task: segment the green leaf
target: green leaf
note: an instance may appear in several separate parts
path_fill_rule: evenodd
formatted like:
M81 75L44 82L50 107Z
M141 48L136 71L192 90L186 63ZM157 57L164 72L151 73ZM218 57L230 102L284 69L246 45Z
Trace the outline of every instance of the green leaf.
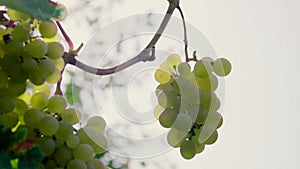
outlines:
M42 151L39 146L35 146L29 150L23 155L20 158L19 156L19 160L18 165L19 169L34 169L38 168L40 164L45 157L45 155Z
M42 21L50 21L52 17L53 18L59 18L63 13L63 8L57 8L52 4L47 1L49 0L0 0L0 4L7 6L9 8L13 9L22 13L24 13L34 17L35 18Z
M2 151L0 153L0 164L1 168L6 169L12 169L12 167L10 161L12 158L11 156Z
M82 88L78 86L75 84L68 84L65 92L65 95L68 101L71 105L75 105L73 104L78 103L81 105L82 105L82 104L80 96L80 92Z

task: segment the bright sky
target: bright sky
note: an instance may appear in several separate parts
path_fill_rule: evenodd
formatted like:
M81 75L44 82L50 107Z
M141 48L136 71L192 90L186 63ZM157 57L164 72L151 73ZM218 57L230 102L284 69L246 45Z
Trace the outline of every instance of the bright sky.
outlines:
M202 168L207 169L218 169L222 168L229 169L263 169L267 168L278 169L295 169L300 167L298 160L299 143L300 139L298 132L300 127L298 103L300 92L299 87L300 83L298 62L300 54L298 45L300 37L300 24L298 20L300 2L295 0L286 1L282 0L228 0L224 1L214 0L188 1L182 0L182 6L187 21L207 37L216 50L219 56L226 56L233 63L233 72L225 81L225 96L223 114L225 122L220 131L220 137L216 144L208 147L204 153L189 161L183 160L180 156L178 151L174 150L153 158L143 160L148 164L147 168L155 169L160 168L167 169L174 165L178 169ZM110 0L92 1L88 6L82 1L61 0L70 10L68 19L63 23L76 45L89 40L94 41L97 33L92 36L97 29L105 29L124 17L149 12L163 13L167 6L166 0L143 1L139 0ZM131 41L124 51L128 50L128 55L115 59L113 63L124 60L133 54L135 48L140 47ZM132 102L140 101L142 105L150 105L149 100L141 98L131 93ZM113 43L115 34L111 32L104 36L107 42ZM138 89L138 91L150 91L151 83ZM94 88L93 84L82 81L82 85ZM93 22L98 17L98 23L89 27L88 22ZM191 40L199 38L194 34L188 34ZM145 36L138 40L147 41L150 37ZM169 48L162 48L160 53L168 52ZM182 49L177 47L173 48L179 53ZM91 109L88 103L84 109ZM150 132L149 128L145 128L145 133ZM143 75L135 75L143 80ZM94 57L98 65L100 60ZM90 83L104 82L96 80ZM136 138L140 134L137 128ZM137 165L133 169L143 168ZM135 109L143 109L143 107L135 107ZM155 122L150 126L155 128ZM131 27L138 27L132 23ZM132 81L133 85L139 81ZM180 43L175 40L175 44ZM109 54L114 54L112 50Z

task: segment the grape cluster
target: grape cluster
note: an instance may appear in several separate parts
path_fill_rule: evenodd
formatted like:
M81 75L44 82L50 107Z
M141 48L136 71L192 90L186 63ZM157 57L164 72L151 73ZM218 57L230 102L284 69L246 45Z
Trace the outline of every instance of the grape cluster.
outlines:
M51 91L50 83L57 83L61 78L61 73L65 65L63 58L64 52L64 47L60 42L54 41L57 34L57 28L55 22L48 22L38 21L32 18L27 18L16 11L8 9L7 13L11 20L10 25L2 25L0 28L0 126L2 126L7 130L17 131L26 129L26 139L31 140L40 147L42 151L46 156L38 168L45 169L63 168L72 169L101 169L105 168L104 164L95 156L106 152L107 141L104 136L105 122L103 118L97 116L90 118L85 126L76 130L73 125L79 124L82 115L79 111L73 108L68 108L67 102L63 96L57 95L53 95Z
M168 143L173 147L180 147L180 154L186 159L192 159L197 153L201 153L204 149L206 145L210 145L216 142L218 135L217 129L221 127L223 120L222 115L217 111L220 107L220 101L215 92L218 86L218 81L217 76L223 77L229 74L231 70L231 64L226 58L219 58L215 60L209 57L205 57L195 63L192 71L190 64L186 62L182 62L180 56L172 54L167 57L166 61L162 63L155 73L155 79L159 84L156 89L156 95L159 103L155 109L155 113L161 125L166 128L170 128L167 137Z

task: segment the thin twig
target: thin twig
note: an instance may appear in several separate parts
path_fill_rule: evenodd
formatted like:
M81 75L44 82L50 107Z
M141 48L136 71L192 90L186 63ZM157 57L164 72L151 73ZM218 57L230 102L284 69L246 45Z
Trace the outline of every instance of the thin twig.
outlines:
M69 48L69 51L72 51L74 48L73 42L72 41L65 31L61 24L59 23L61 22L56 21L56 23L59 28L65 39L68 44Z
M184 44L185 48L185 54L186 62L190 61L188 54L188 43L187 32L186 23L183 12L180 6L177 6L177 8L179 11L183 22L184 34L184 40L185 46Z
M75 58L75 55L66 53L64 56L65 62L69 64L73 65L83 70L93 74L100 75L107 75L115 73L123 70L139 62L144 61L150 61L154 60L153 55L154 57L153 53L151 56L150 54L153 49L152 49L156 44L160 38L166 27L170 19L172 14L178 5L178 0L168 0L170 4L165 15L161 24L156 33L152 39L146 47L136 56L129 60L114 67L103 69L92 67L83 63Z

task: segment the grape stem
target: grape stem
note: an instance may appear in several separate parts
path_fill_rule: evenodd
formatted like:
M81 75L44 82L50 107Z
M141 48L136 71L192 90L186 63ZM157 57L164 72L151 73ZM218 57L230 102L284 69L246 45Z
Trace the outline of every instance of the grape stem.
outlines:
M75 66L85 71L93 74L103 76L101 75L106 75L113 74L117 72L121 71L139 62L153 61L155 58L155 49L154 47L160 38L170 20L171 16L176 8L179 6L179 0L168 0L169 4L167 11L163 19L163 20L154 36L149 43L139 54L127 61L116 66L109 68L104 69L93 67L83 63L76 58L76 53L72 52L66 53L63 57L65 61L66 64L70 64Z
M188 43L187 32L186 23L183 12L180 6L178 4L177 8L181 16L183 24L184 32L184 42L185 46L184 44L185 52L185 58L186 62L189 62L191 60L188 55Z
M69 48L69 51L71 51L75 48L74 47L73 43L71 39L66 32L60 23L61 22L56 21L56 23L62 34L68 44Z

